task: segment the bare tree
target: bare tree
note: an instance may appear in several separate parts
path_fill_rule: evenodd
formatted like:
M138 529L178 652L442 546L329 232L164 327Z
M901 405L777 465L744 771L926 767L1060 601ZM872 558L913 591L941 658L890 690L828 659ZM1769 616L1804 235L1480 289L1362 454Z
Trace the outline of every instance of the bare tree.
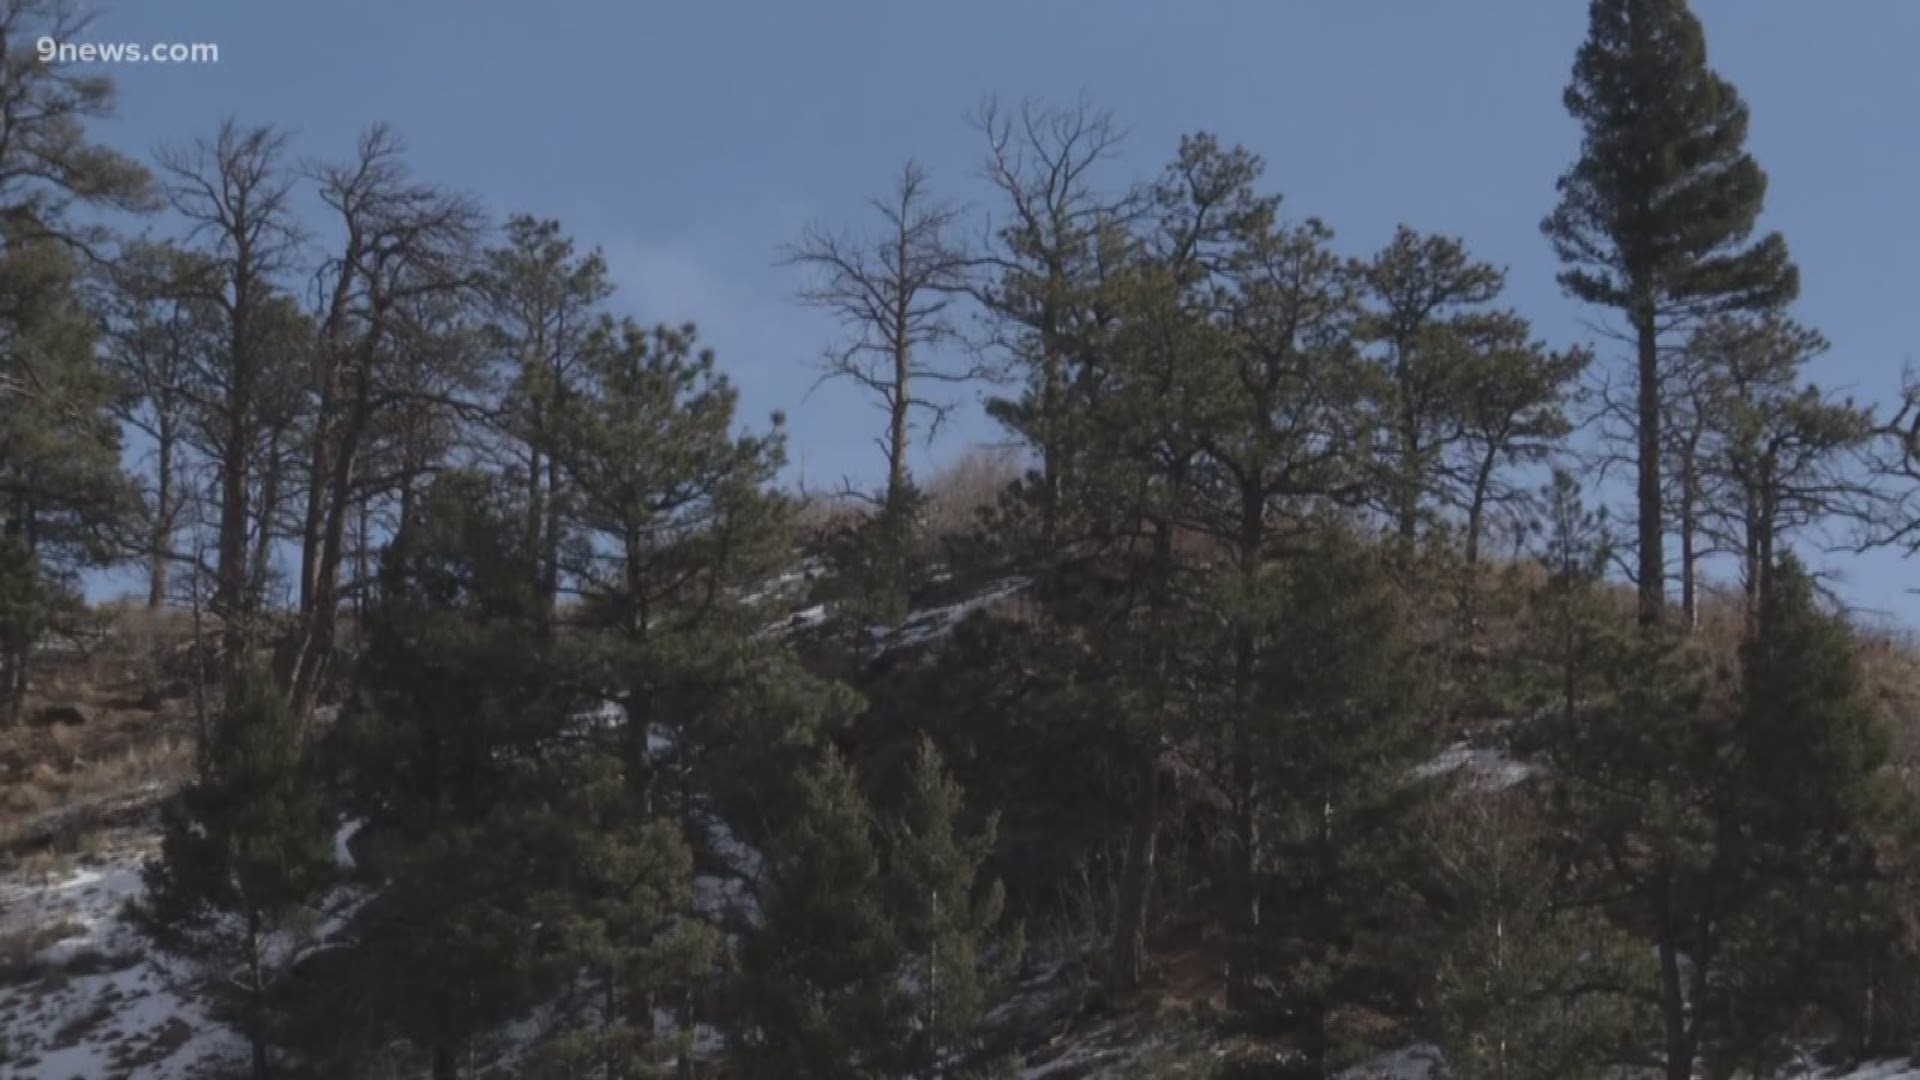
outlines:
M983 373L977 365L955 365L939 353L942 346L959 340L949 312L959 295L967 260L950 236L961 214L957 206L931 195L926 171L911 159L902 166L889 193L867 200L877 224L869 236L849 236L812 225L796 243L783 247L783 262L810 271L813 279L800 292L802 300L835 316L847 333L846 340L825 353L822 379L846 379L874 395L887 417L886 434L878 440L887 460L887 483L881 505L890 510L901 507L909 482L908 455L916 414L927 416L929 440L949 414L953 404L925 391L926 384L957 384L979 379Z
M244 127L228 119L213 138L161 149L157 155L167 200L189 227L184 243L198 254L191 275L180 283L183 298L212 307L220 323L210 352L201 357L196 376L202 398L200 426L215 466L219 490L212 608L223 621L223 650L232 663L245 649L255 602L250 565L251 508L264 405L279 374L270 342L285 301L284 278L296 265L303 236L290 206L294 179L286 164L287 134L271 127Z
M402 159L403 145L388 129L377 125L363 134L352 162L311 168L323 201L335 214L341 247L318 271L318 311L309 387L313 399L307 468L307 495L300 536L299 607L301 623L288 674L289 697L297 714L311 709L333 655L341 567L359 489L362 461L378 416L413 395L412 380L396 377L407 370L397 359L409 344L401 332L403 308L433 297L466 292L477 284L476 246L484 216L468 197L413 180Z

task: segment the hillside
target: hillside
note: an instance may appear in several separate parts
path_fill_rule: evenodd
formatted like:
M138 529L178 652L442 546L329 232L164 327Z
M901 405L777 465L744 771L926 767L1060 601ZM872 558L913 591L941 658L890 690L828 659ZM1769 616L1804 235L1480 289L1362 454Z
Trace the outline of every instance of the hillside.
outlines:
M248 1048L202 990L205 974L160 953L140 929L131 908L143 898L142 870L159 854L155 806L191 772L191 703L177 675L193 639L187 621L123 608L103 612L97 638L54 659L28 722L7 731L6 758L11 767L0 899L0 1075L19 1080L68 1080L75 1077L181 1080L231 1075L245 1067ZM1218 1075L1224 1065L1287 1057L1287 1050L1220 1028L1219 942L1199 935L1177 904L1155 936L1155 973L1140 997L1118 1010L1097 1004L1089 941L1072 929L1032 937L1017 977L993 1007L1021 1080L1079 1080ZM817 563L771 580L755 601L792 612L769 620L766 631L804 652L842 648L873 676L911 655L913 663L937 662L956 628L1017 616L1025 579L993 579L965 588L941 573L923 591L932 601L887 624L850 624L813 596L823 576ZM1448 745L1414 771L1418 777L1456 780L1454 799L1471 801L1536 786L1542 768L1508 747L1512 726L1482 724L1477 739ZM354 876L357 822L345 821L333 834L333 860L347 878L314 906L315 921L282 946L309 955L354 946L354 916L379 883ZM713 823L712 845L729 863L695 880L702 910L720 921L757 920L754 896L763 856ZM1920 663L1905 645L1881 638L1871 646L1871 693L1906 731L1912 726ZM1448 1076L1440 1049L1418 1042L1346 1068L1339 1080L1436 1080ZM473 1049L472 1076L508 1076L542 1031L538 1012L510 1023ZM1888 1080L1920 1078L1920 1065L1887 1060L1841 1067L1810 1062L1774 1077ZM711 1032L694 1052L697 1060L716 1056L720 1037Z

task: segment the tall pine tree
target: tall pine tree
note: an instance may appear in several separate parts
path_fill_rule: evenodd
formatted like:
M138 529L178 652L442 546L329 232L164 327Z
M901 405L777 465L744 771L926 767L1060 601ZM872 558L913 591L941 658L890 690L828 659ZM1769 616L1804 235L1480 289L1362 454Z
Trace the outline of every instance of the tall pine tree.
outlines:
M1642 622L1657 621L1664 607L1661 338L1677 322L1708 313L1769 307L1790 300L1798 291L1798 274L1778 233L1748 244L1766 193L1766 176L1745 149L1749 111L1734 88L1708 66L1704 31L1684 0L1592 0L1588 37L1578 53L1564 104L1585 131L1580 156L1559 180L1560 204L1542 225L1565 269L1559 279L1570 296L1620 312L1635 344L1638 538L1637 577Z

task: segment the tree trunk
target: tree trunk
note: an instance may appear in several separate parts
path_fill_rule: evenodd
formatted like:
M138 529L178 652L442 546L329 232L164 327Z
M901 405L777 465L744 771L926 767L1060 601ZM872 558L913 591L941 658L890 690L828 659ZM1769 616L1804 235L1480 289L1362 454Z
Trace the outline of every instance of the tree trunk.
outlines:
M328 467L325 446L330 436L330 396L323 395L320 415L316 417L311 435L313 446L309 452L306 503L302 517L299 573L298 612L303 615L310 613L315 602L316 578L323 526L324 500L328 482Z
M1661 486L1661 390L1658 366L1657 327L1651 305L1643 303L1634 315L1638 349L1638 468L1637 472L1638 550L1638 607L1640 623L1650 626L1659 623L1664 611L1664 569Z
M1138 988L1144 973L1146 927L1151 887L1153 881L1159 819L1157 754L1149 754L1143 773L1143 790L1139 793L1128 830L1126 854L1114 916L1108 984L1109 994L1115 1005Z
M1680 463L1680 528L1682 595L1682 625L1689 632L1698 626L1698 556L1697 545L1699 513L1699 466L1700 444L1705 434L1706 425L1702 415L1706 407L1696 395L1693 407L1692 426L1687 435Z
M1257 837L1257 796L1253 765L1252 713L1254 705L1251 692L1254 645L1251 633L1242 628L1235 643L1235 674L1239 700L1233 719L1233 812L1234 816L1232 862L1229 875L1229 928L1233 931L1228 951L1227 991L1229 1009L1244 1007L1251 973L1245 965L1235 961L1257 932L1261 914L1255 884Z
M1258 846L1257 826L1258 796L1254 766L1253 716L1256 705L1253 685L1256 644L1253 629L1243 618L1233 637L1235 706L1232 719L1233 789L1232 865L1229 870L1229 916L1227 922L1233 938L1228 948L1227 991L1229 1009L1244 1006L1250 972L1235 959L1257 933L1260 917L1255 875ZM1239 558L1247 592L1251 593L1259 573L1264 545L1266 494L1256 486L1243 492Z
M279 500L283 465L280 452L281 441L284 436L284 427L273 428L269 444L258 509L258 530L249 565L249 592L256 597L264 595L271 559L274 535L274 518Z
M1661 1005L1666 1063L1665 1080L1692 1080L1694 1052L1692 1027L1689 1023L1676 941L1677 929L1672 908L1671 883L1663 879L1657 887L1661 889L1658 951L1661 991Z
M332 657L338 601L338 581L362 435L370 418L371 402L364 369L354 409L341 428L338 445L328 454L332 471L326 479L325 511L317 558L314 563L311 603L305 614L290 681L289 703L294 715L304 721L316 703Z
M432 1080L458 1080L458 1071L457 1058L454 1048L444 1043L433 1048L432 1061Z
M907 478L908 416L911 401L910 372L911 326L909 314L914 292L909 288L911 244L907 229L908 217L903 213L901 220L902 230L898 238L894 271L894 301L892 337L893 382L890 402L889 473L886 497L888 509L899 509Z
M173 530L173 471L174 437L170 423L163 419L159 425L156 440L156 479L154 521L149 540L150 545L149 588L148 607L156 609L164 606L167 597Z
M408 469L401 478L398 493L398 502L394 535L390 542L398 545L407 534L414 522L419 467L417 462L410 464Z
M1774 566L1776 498L1770 488L1763 488L1759 503L1759 514L1754 526L1756 605L1764 605L1770 592Z
M528 448L527 507L525 538L527 557L534 560L535 588L539 587L542 581L540 566L540 558L543 551L542 534L545 521L545 509L543 490L544 464L540 448L530 439Z
M226 665L236 669L246 646L248 607L246 595L248 551L247 541L251 422L242 412L251 407L249 403L229 406L227 438L221 454L221 501L217 540L217 560L214 608L222 620L222 651Z
M356 611L363 617L366 609L366 599L369 582L369 560L371 540L370 523L370 507L371 493L364 490L356 501L353 597Z
M1681 562L1681 624L1689 632L1697 626L1697 573L1695 491L1694 461L1690 452L1681 462L1680 527Z
M1476 472L1469 509L1464 552L1466 564L1472 566L1478 565L1481 536L1484 528L1485 509L1496 458L1490 451L1481 462Z
M541 610L547 617L552 614L557 604L559 573L559 553L563 507L560 495L561 476L559 463L550 454L547 459L547 473L546 522L544 528L543 547L540 553L542 578L540 582Z
M1398 533L1401 541L1410 548L1417 538L1417 528L1423 485L1422 449L1419 443L1418 421L1413 414L1412 405L1404 406L1401 422L1402 460L1401 464L1402 474L1399 480Z

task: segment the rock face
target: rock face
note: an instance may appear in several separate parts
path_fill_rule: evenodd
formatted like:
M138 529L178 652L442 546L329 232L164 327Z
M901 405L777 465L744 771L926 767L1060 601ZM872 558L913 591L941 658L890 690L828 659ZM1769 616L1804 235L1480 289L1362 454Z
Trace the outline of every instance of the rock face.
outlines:
M45 706L34 717L34 722L41 726L77 726L86 724L89 718L85 711L76 705L66 704L58 704Z

